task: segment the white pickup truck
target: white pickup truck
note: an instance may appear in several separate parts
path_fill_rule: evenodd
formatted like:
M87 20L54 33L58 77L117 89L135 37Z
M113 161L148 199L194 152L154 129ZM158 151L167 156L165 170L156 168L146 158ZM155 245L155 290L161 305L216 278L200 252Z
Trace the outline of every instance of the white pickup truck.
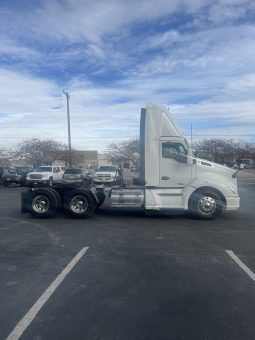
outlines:
M27 174L26 180L27 184L46 184L52 187L54 183L62 181L63 173L61 167L57 166L39 166L36 170Z
M117 182L119 178L118 171L118 167L113 165L101 166L95 173L93 177L93 181L95 184L99 184L100 183L104 184L108 183L113 184Z

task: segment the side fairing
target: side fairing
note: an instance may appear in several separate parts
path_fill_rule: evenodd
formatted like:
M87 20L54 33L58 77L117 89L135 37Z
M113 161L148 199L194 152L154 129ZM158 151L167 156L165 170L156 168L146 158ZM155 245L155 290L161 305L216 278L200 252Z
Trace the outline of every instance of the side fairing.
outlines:
M142 183L147 186L160 186L160 173L159 169L160 165L160 138L164 136L173 137L182 137L182 134L175 122L169 111L164 107L156 105L150 105L145 108L141 110L140 132L141 146L141 150L140 171Z

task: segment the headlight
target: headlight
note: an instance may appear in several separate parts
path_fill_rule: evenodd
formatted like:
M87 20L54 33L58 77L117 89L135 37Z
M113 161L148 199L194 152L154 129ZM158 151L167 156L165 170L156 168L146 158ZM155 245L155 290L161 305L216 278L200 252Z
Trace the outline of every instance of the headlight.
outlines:
M49 177L48 174L43 174L42 177L43 179L47 179Z

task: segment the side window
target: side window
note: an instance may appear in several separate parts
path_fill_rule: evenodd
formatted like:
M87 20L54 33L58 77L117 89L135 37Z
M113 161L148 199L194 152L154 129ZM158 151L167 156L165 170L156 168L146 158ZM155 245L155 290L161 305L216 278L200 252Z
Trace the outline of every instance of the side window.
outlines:
M53 169L53 173L56 173L57 171L55 167Z
M187 161L187 152L183 145L183 144L176 142L164 142L166 143L162 143L162 157L165 158L175 159L177 161L182 163L186 163Z

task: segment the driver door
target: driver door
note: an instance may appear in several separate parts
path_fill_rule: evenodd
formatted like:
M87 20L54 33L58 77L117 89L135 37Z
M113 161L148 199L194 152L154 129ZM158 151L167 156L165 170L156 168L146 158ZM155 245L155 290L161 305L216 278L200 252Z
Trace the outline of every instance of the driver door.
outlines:
M163 137L160 141L160 187L165 188L180 188L184 187L191 178L191 174L190 165L187 164L187 148L183 141L177 138L167 137Z

